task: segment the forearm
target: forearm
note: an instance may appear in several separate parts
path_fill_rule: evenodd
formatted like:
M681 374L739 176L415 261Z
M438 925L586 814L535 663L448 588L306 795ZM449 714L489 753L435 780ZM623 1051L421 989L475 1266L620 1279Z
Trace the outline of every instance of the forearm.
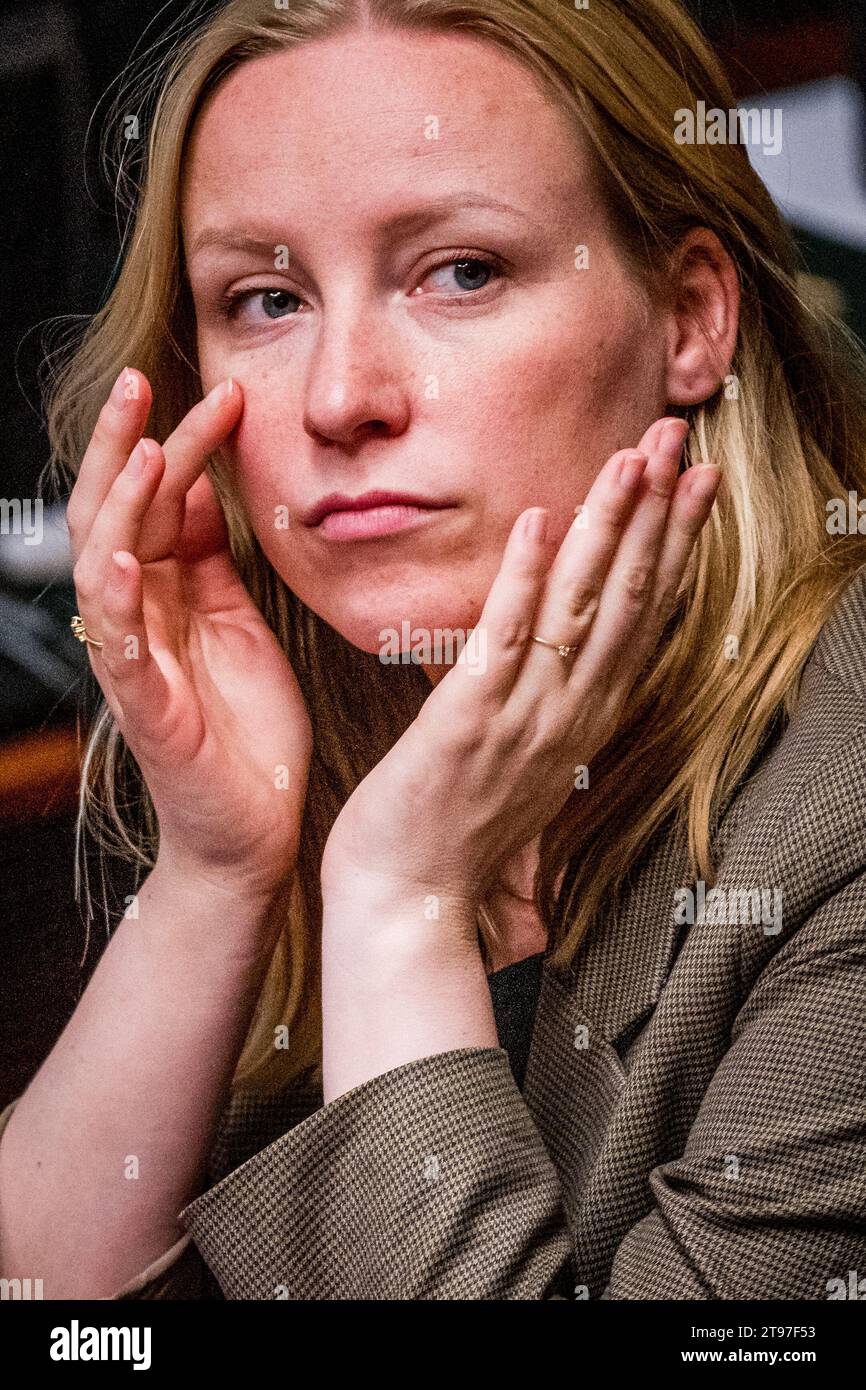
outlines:
M250 904L227 890L185 882L158 864L138 894L138 917L121 921L68 1025L16 1107L0 1144L0 1272L6 1277L42 1277L46 1297L106 1297L163 1252L182 1234L175 1215L200 1190L209 1149L276 939L267 921L267 903Z
M475 932L474 915L460 911L460 922L424 919L411 902L403 905L356 896L343 906L325 894L323 928L323 1078L326 1103L363 1082L410 1061L457 1048L499 1046L489 987Z

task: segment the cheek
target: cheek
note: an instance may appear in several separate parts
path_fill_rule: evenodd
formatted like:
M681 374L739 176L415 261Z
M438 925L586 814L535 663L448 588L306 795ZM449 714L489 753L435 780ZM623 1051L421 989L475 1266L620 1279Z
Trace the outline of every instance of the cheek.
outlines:
M487 456L496 460L496 488L513 516L523 507L542 504L550 510L549 541L558 543L573 520L575 507L585 499L595 477L613 452L636 443L658 411L658 370L641 314L624 303L604 300L548 316L541 331L530 339L524 337L515 351L499 361L498 404L489 439L497 441Z
M510 523L522 509L537 505L549 508L549 532L563 534L573 517L575 505L584 498L601 463L608 427L605 407L610 387L599 370L604 343L571 333L566 325L556 324L553 331L524 342L499 363L494 376L495 390L485 412L483 455L488 465L482 482L493 513L500 518L501 541L504 545Z
M263 522L269 528L273 527L276 507L285 504L291 508L296 501L298 488L298 470L293 465L293 432L290 422L293 417L291 403L268 393L265 383L250 373L245 377L238 376L244 395L244 411L230 441L229 458L233 480L255 527Z

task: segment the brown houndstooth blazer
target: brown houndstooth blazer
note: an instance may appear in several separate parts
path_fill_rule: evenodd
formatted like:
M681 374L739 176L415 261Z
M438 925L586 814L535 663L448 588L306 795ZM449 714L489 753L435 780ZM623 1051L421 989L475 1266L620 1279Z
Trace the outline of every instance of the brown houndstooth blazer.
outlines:
M807 660L795 714L739 790L722 822L717 843L722 908L691 925L676 908L688 884L683 840L668 831L648 846L617 906L599 915L567 974L546 963L524 1087L520 1092L502 1048L461 1048L404 1064L325 1104L315 1084L297 1084L273 1100L235 1094L224 1115L210 1163L210 1186L179 1214L185 1236L114 1298L339 1299L827 1299L854 1270L866 1276L866 567L846 589ZM782 893L781 925L750 895Z

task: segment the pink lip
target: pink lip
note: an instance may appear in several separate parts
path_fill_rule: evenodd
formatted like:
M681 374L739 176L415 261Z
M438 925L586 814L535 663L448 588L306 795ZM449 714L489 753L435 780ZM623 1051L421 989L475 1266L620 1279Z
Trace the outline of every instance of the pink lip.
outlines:
M317 532L326 539L339 541L379 537L414 528L432 518L445 508L424 508L402 504L352 510L338 510L328 513L317 528Z
M435 512L453 507L453 503L406 493L372 490L354 499L341 494L330 494L314 506L305 516L305 524L317 528L320 535L329 540L349 540L382 536L413 528L428 520Z

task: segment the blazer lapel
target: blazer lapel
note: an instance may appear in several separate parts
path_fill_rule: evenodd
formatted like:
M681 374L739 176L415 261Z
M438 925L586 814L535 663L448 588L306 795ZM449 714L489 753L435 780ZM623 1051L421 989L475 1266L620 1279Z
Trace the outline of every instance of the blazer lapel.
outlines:
M628 885L618 909L599 913L580 945L571 970L565 972L546 960L522 1095L560 1175L569 1218L573 1227L626 1076L620 1056L656 1003L670 971L683 929L675 923L675 889L685 887L688 857L685 836L670 832L661 835ZM565 913L570 911L575 897L566 887Z
M592 1020L597 1036L614 1045L629 1035L655 1004L669 974L683 928L675 922L675 890L689 887L686 832L678 826L659 833L628 879L619 903L597 915L580 944L570 971L557 972L566 992L585 1016ZM566 917L570 913L580 888L575 884L561 909Z

